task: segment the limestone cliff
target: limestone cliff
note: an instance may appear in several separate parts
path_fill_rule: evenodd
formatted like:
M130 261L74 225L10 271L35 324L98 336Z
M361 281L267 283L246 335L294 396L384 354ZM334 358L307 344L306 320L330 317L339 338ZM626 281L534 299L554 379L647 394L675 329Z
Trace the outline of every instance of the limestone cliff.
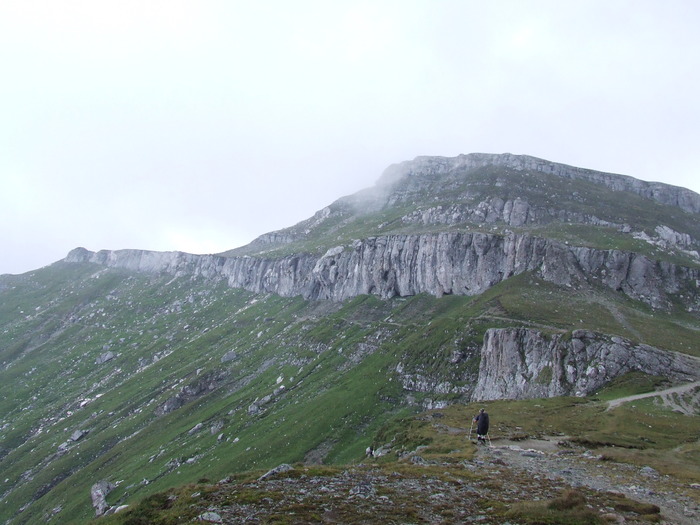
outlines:
M664 376L674 381L696 380L700 375L698 360L689 356L666 351L642 344L636 344L623 338L605 335L583 330L574 331L570 338L560 335L546 335L539 331L522 328L488 329L482 348L478 382L472 396L472 400L517 399L573 395L580 396L592 394L616 377L632 371L639 371L652 375Z
M300 254L278 258L201 256L177 252L155 252L132 250L91 252L82 248L74 249L65 260L69 262L90 262L137 271L156 272L226 280L230 286L255 292L340 301L364 294L372 294L387 298L425 293L437 296L445 294L477 295L509 277L530 271L547 281L564 286L602 285L657 308L666 308L672 300L680 300L688 310L700 311L700 270L652 260L637 253L570 246L548 239L512 234L506 236L478 233L437 233L421 235L396 235L355 240L351 245L332 248L323 255Z

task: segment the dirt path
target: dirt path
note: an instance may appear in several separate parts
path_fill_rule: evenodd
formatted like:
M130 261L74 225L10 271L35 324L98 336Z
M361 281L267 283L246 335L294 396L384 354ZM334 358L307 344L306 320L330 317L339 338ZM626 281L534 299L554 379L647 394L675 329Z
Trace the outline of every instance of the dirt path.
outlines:
M667 389L658 391L635 395L620 398L609 401L607 410L610 410L624 403L650 397L660 396L663 398L668 398L667 404L673 408L683 411L682 407L676 405L672 399L673 395L687 392L697 387L700 387L700 381L696 381Z
M572 448L561 446L568 441L565 436L552 436L541 439L533 439L515 442L504 440L493 441L492 447L479 447L477 457L486 464L502 465L511 468L525 471L530 476L536 479L546 478L563 482L573 487L582 486L598 491L623 493L628 497L637 501L655 504L660 507L664 519L662 523L677 525L696 525L700 519L700 490L663 475L648 467L642 467L610 461L603 461L600 456L588 450L576 447Z

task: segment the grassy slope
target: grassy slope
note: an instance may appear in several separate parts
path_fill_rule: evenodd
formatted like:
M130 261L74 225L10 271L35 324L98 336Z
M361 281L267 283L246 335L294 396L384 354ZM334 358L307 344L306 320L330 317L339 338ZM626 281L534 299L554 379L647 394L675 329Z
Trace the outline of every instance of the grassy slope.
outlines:
M0 517L7 520L31 499L41 496L17 521L45 520L51 509L61 507L60 520L87 519L92 515L88 488L101 478L120 484L109 498L110 503L130 502L166 488L204 478L219 479L231 473L309 459L341 464L359 457L387 418L416 410L407 404L409 395L418 405L427 394L403 391L394 370L400 362L406 373L437 381L449 376L455 384L469 385L475 379L482 336L487 327L525 325L549 331L567 331L577 328L598 329L680 351L698 352L693 338L697 330L678 323L681 317L663 316L601 290L599 297L568 295L562 304L563 290L525 275L506 281L478 298L421 296L384 302L364 296L342 305L306 302L298 298L260 297L238 290L170 277L134 275L87 265L57 265L14 280L18 288L3 291L2 312L0 425L3 429L0 492L6 496L0 507ZM156 408L187 386L194 387L213 374L220 378L218 387L171 413L157 417ZM76 429L90 432L60 457L54 454ZM247 409L282 385L286 388L255 415ZM108 350L118 355L114 360L97 366L94 360ZM458 394L428 397L449 402L460 399ZM220 358L233 349L236 359L223 363ZM456 351L464 356L459 365L451 362ZM203 430L189 434L199 422ZM618 316L608 314L613 306Z
M481 513L486 514L492 523L515 519L527 523L567 523L578 524L605 523L598 512L573 512L578 505L547 505L548 501L541 501L537 492L523 494L537 500L512 503L512 490L499 490L504 484L502 468L494 477L464 467L473 457L476 446L465 439L471 417L483 404L460 404L407 417L397 417L390 420L376 433L375 446L391 444L391 452L372 462L372 467L360 465L361 453L350 464L319 468L296 466L295 470L280 477L336 479L350 472L374 476L376 486L394 502L395 511L381 515L385 522L421 521L413 500L384 486L382 480L388 475L392 479L414 480L414 485L443 480L489 494L487 498L481 497ZM665 410L653 401L605 412L606 404L599 398L558 398L518 401L496 401L485 404L493 422L491 434L495 446L500 441L552 437L593 448L603 461L615 460L652 468L685 484L700 481L700 443L696 440L700 429L700 416L686 416ZM119 514L95 520L95 524L112 525L131 523L181 523L189 521L211 507L221 509L242 504L266 509L271 501L280 501L286 497L286 484L265 484L263 489L253 481L262 474L263 469L235 474L227 484L212 484L203 480L198 484L185 485L151 497ZM342 515L344 522L362 521L369 518L358 501L318 492L313 503L288 505L284 513L273 513L268 517L271 523L323 521L318 514L329 508ZM621 494L596 492L587 495L603 502L603 508L632 512L626 516L634 523L657 522L659 517L654 506L627 499ZM601 393L601 397L610 398L648 390L658 384L658 379L631 373ZM505 470L509 482L524 486L530 481L520 473ZM451 505L442 510L444 519L449 522L455 507ZM416 453L425 461L416 464L409 459ZM668 425L679 431L667 433ZM543 479L534 483L538 486L546 484ZM565 492L562 499L573 495Z

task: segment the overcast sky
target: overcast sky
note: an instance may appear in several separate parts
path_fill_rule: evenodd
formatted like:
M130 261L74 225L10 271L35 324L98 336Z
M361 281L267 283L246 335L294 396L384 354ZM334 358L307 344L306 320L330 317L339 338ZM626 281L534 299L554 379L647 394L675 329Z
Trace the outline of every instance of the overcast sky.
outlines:
M129 248L214 253L248 243L258 235L295 224L340 197L373 185L387 165L423 155L453 156L472 152L527 154L563 163L678 185L700 192L700 3L694 0L440 1L214 1L0 0L0 273L22 273L55 262L79 245L92 250Z

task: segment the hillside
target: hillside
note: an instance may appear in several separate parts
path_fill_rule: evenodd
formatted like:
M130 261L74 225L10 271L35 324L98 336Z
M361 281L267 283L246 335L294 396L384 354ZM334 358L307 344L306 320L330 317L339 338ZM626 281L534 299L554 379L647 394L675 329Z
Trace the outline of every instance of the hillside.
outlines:
M684 189L522 157L473 154L454 158L424 158L390 167L373 188L342 198L298 225L262 236L249 245L223 254L202 256L172 252L73 250L65 260L24 275L0 277L0 517L6 523L85 522L96 515L89 494L98 481L108 485L107 506L134 505L141 499L186 484L264 471L283 463L333 466L361 461L368 445L381 446L393 440L392 425L425 410L451 410L474 401L535 398L592 399L604 388L637 374L644 389L698 380L700 312L700 196ZM674 449L699 466L697 431L653 446L639 441L638 430L590 429L608 437L588 436L592 444L645 447L663 464ZM698 428L697 404L690 397L688 413L675 415L680 426ZM465 442L460 460L469 461L473 453ZM563 426L568 415L551 424ZM502 435L515 435L515 425Z

